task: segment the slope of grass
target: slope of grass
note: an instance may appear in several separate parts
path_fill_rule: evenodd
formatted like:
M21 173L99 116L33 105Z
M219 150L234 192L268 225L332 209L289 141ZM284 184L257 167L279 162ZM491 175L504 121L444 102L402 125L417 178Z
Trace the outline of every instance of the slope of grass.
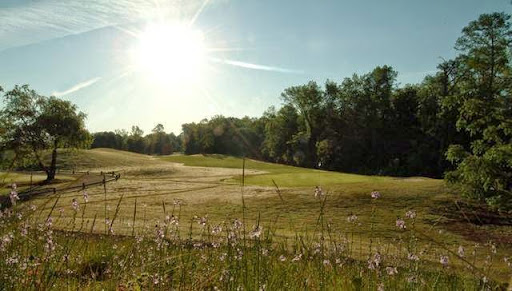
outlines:
M245 169L252 170L262 171L266 173L246 176L244 182L248 185L273 186L274 182L281 187L309 187L317 185L329 186L350 183L377 183L388 182L395 179L390 177L370 176L327 171L276 164L247 159L245 161ZM163 160L177 163L181 163L187 166L216 167L231 168L240 169L240 174L243 164L243 159L234 157L221 155L192 155L188 156L180 155L160 157ZM422 178L409 178L404 180L418 180L427 181L432 179ZM227 181L241 181L239 176Z
M57 162L59 169L69 169L86 170L102 168L121 168L125 167L146 165L156 163L150 156L130 152L104 148L95 148L97 149L85 150L64 150L66 149L59 150ZM49 163L50 157L49 153L44 157Z

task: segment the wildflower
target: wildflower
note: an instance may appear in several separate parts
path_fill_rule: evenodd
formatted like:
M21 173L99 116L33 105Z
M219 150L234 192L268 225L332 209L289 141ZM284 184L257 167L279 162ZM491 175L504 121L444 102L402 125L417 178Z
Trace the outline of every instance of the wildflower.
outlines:
M17 184L16 183L12 183L11 186L12 190L16 190L17 188Z
M25 223L22 225L22 229L21 227L20 232L21 236L26 236L28 234L28 230L29 226Z
M302 256L302 254L298 254L290 261L294 262L298 262L297 261L301 260Z
M314 197L316 198L320 198L324 196L325 195L321 187L317 186L315 188Z
M282 254L279 258L280 261L282 262L286 261L286 257L283 255Z
M268 256L269 250L265 248L263 248L262 251L262 255L264 256Z
M420 258L416 255L411 253L408 254L408 259L412 261L418 261L419 259Z
M377 253L375 253L373 260L373 261L377 267L379 267L381 262L381 255L378 251Z
M323 265L326 266L327 266L331 265L330 261L328 259L324 259L323 261Z
M177 226L179 225L179 221L177 217L173 215L171 215L169 223L172 225Z
M408 283L417 283L417 278L415 276L411 276L407 278Z
M449 262L449 260L447 256L441 255L440 258L440 262L443 266L447 266Z
M233 228L235 229L239 229L243 226L242 222L238 219L235 219L233 222Z
M353 223L357 221L358 219L357 215L353 214L349 216L348 215L347 220L348 222Z
M405 221L403 219L399 218L397 218L396 222L396 226L401 229L406 229Z
M74 211L78 211L80 206L79 205L78 201L74 198L72 200L72 207Z
M497 249L495 244L493 242L491 245L491 251L494 255L495 254L497 253Z
M416 213L415 210L410 210L406 212L405 216L410 219L414 219L416 217Z
M156 238L159 239L163 239L164 237L164 231L156 225L155 227L156 231L155 229L156 233Z
M33 204L31 204L29 208L31 211L34 211L38 208Z
M381 198L381 196L380 192L376 191L372 191L374 192L371 192L371 196L374 200L375 199Z
M374 254L373 258L370 257L368 260L368 268L372 270L373 270L377 269L380 265L381 261L381 256L379 252L378 252Z
M87 191L84 190L82 194L83 194L83 198L86 204L89 200L89 197Z
M219 260L221 261L224 261L227 255L227 253L223 253L219 256Z
M173 199L173 205L181 206L182 202L180 199Z
M253 238L259 238L262 232L262 227L258 225L258 227L257 225L251 233L250 232L250 237Z
M13 187L11 191L10 190L10 195L9 195L12 206L15 206L18 200L20 200L20 199L16 190L16 184L13 184Z
M379 283L377 289L377 291L384 291L384 284L383 283Z
M398 274L397 268L395 267L388 266L387 268L386 266L386 271L389 276L394 276L392 275Z
M200 225L204 227L206 225L207 221L207 216L206 216L199 218L198 223Z
M220 225L216 225L218 226L213 227L212 232L213 235L216 235L222 232L222 227Z
M18 263L19 261L17 257L14 256L6 259L6 264L9 265L13 265Z
M51 228L53 224L53 219L51 216L47 218L46 222L46 226L47 228Z
M459 257L463 257L465 256L465 252L463 246L459 246L458 249L457 254L458 252Z

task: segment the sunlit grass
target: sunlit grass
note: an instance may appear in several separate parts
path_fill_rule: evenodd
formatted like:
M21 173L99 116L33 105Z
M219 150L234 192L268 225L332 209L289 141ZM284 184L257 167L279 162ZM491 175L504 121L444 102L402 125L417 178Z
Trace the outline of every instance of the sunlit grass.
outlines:
M49 215L53 218L54 238L58 245L56 256L51 258L29 282L46 278L57 288L99 288L112 289L138 286L144 289L180 289L235 289L242 286L246 289L257 289L265 285L266 289L320 289L322 285L327 289L375 289L380 283L387 289L479 289L490 284L507 281L511 270L503 259L512 256L512 250L503 241L512 236L511 227L491 225L476 226L460 220L456 222L489 235L483 240L450 230L451 222L440 207L455 205L455 196L451 195L440 180L420 178L400 179L389 177L370 177L304 169L246 160L246 173L263 170L267 173L246 176L244 180L267 176L279 185L240 185L241 159L229 157L165 157L161 160L112 150L96 150L83 153L74 163L83 163L84 156L103 154L108 159L95 161L95 166L113 167L119 158L123 176L119 181L88 189L88 203L84 202L83 191L64 192L35 198L18 206L19 210L27 211L29 205L37 206L37 210L19 219L11 215L8 223L0 223L3 235L11 232L17 236L9 252L1 253L0 263L4 277L21 267L4 264L14 253L19 259L35 255L44 258L44 233L36 231ZM227 244L228 230L235 219L245 221L247 235L245 241L241 232L235 244ZM280 176L291 179L302 175L313 180L296 187L281 185ZM459 245L465 248L468 261L478 267L484 274L469 270L468 264L456 256ZM368 270L368 261L378 251L384 258L378 270ZM264 232L259 240L250 239L250 233L256 225L262 225ZM18 237L23 222L31 223L30 238ZM165 246L159 246L155 236L164 225ZM202 167L185 167L168 162L176 159ZM401 230L395 226L397 217L405 219L407 230ZM179 220L179 225L171 227L165 217L173 215ZM314 196L315 185L320 185L325 195L320 199ZM438 262L443 254L449 257L449 266L445 268ZM404 217L408 210L414 210L418 216L413 221ZM407 259L409 253L418 254L422 260L414 263ZM397 267L398 275L389 276L385 268L390 266ZM377 190L382 194L379 199L372 199L370 193ZM76 213L72 207L73 198L80 203L80 207ZM114 236L104 236L109 232L107 222L112 223ZM220 234L213 235L212 230L219 225L224 229ZM66 251L71 259L67 265L61 262ZM300 252L304 255L300 261L291 262ZM200 217L207 217L204 227L198 223ZM204 167L206 162L223 168ZM357 215L357 221L349 222L348 217ZM494 255L489 240L498 248ZM138 244L132 234L144 239ZM193 246L197 242L207 243L201 247ZM210 247L213 242L220 243L218 248ZM35 241L39 247L31 252ZM17 288L28 286L18 282ZM228 272L233 279L225 280ZM488 283L481 282L486 274ZM263 249L270 250L264 257ZM237 260L240 251L244 254ZM62 233L56 230L72 231Z
M250 159L245 159L245 168L249 170L256 170L265 172L245 177L245 183L249 185L274 186L274 182L281 187L311 187L317 185L321 185L325 186L349 183L377 183L389 181L393 179L389 177L371 176L342 173L311 169L290 166L263 162ZM242 158L220 155L194 155L190 156L178 155L174 155L159 158L163 160L177 163L181 163L187 166L216 167L242 169L244 162ZM240 175L227 181L240 181ZM429 180L425 178L410 178L414 179Z

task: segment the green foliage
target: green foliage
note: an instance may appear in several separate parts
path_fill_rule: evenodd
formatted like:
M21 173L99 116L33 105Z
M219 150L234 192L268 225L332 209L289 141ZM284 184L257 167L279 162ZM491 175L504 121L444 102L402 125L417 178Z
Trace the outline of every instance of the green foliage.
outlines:
M512 33L509 15L503 13L483 14L477 20L472 22L462 30L463 34L456 42L456 47L461 53L459 58L462 66L458 94L460 105L457 123L457 128L468 133L472 140L468 150L459 145L450 147L446 157L457 166L456 170L447 174L447 180L460 186L464 195L479 200L484 201L495 208L512 208L512 134L510 127L512 118L511 95L511 86L510 47L512 43Z
M37 162L39 167L47 173L47 180L54 179L56 171L57 148L85 148L89 146L92 140L88 132L85 128L84 122L86 115L81 112L77 112L77 107L70 102L53 97L47 97L39 95L27 85L15 87L4 94L5 107L0 113L0 123L3 130L0 140L3 149L12 149L15 153L15 159L33 155ZM42 160L41 153L46 150L52 150L52 157L49 165Z

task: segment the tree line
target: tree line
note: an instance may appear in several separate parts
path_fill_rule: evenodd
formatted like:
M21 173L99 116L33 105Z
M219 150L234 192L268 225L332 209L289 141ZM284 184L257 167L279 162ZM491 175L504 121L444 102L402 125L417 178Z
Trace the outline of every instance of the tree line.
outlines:
M166 134L163 124L157 124L149 134L144 135L144 131L137 126L132 126L130 134L125 130L121 130L98 132L94 133L91 148L110 148L138 153L153 155L168 155L173 153L182 151L182 147L181 136L177 136L173 133Z

